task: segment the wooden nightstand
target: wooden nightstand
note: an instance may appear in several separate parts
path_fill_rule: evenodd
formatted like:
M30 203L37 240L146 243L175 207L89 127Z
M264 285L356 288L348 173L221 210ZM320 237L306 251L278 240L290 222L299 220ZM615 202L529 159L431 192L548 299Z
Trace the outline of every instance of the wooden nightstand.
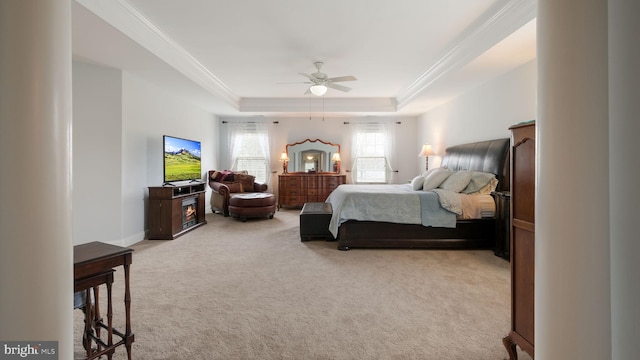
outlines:
M510 202L511 196L510 192L491 192L496 202L496 210L495 214L496 224L496 242L494 251L495 255L508 260L510 259Z

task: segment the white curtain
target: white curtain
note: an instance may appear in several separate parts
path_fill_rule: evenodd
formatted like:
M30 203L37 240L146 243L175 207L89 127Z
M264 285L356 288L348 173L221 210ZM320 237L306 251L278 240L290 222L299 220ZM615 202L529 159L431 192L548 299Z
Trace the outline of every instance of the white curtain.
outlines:
M384 154L387 164L386 170L387 172L386 177L389 183L395 183L395 176L396 172L394 170L393 165L395 162L395 145L394 143L396 122L392 121L380 123L380 127L383 133L384 141L385 141Z
M248 131L247 123L237 122L226 122L227 130L227 142L228 146L227 153L229 154L228 163L226 163L226 169L231 169L235 164L241 149L240 143L241 143L243 135L247 133ZM222 162L224 165L225 163L223 160Z
M357 182L357 172L358 170L357 165L357 161L358 157L364 155L364 146L359 135L365 132L367 128L366 123L358 122L351 124L352 137L351 148L351 166L350 173L352 178L350 182L355 183Z
M263 122L256 122L256 133L258 136L259 145L263 155L265 159L266 173L266 183L273 193L272 179L271 160L270 150L271 146L271 129L273 125L271 123Z

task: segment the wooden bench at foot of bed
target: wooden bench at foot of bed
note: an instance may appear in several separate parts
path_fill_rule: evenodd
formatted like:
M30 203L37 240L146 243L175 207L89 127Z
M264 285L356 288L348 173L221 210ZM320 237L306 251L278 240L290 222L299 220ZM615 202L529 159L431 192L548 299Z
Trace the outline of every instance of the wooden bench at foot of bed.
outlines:
M304 204L299 217L300 219L300 237L303 242L316 239L334 240L329 228L329 224L331 220L332 212L332 207L330 203L318 202L310 202Z

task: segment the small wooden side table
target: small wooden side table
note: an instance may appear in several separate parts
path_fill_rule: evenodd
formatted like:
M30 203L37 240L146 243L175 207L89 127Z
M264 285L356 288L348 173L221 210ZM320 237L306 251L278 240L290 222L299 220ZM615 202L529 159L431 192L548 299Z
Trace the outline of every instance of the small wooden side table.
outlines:
M128 359L131 360L131 346L134 341L134 335L131 330L130 313L130 307L131 299L130 294L129 269L132 262L132 255L133 249L118 246L99 242L91 242L84 244L74 246L74 288L78 291L95 283L88 279L99 277L106 274L112 274L114 268L121 266L124 268L125 292L124 296L126 323L124 333L111 328L110 320L107 326L100 320L96 325L105 329L109 332L118 336L122 339L114 344L110 340L106 347L100 350L98 354L105 354L110 358L116 347L125 344ZM96 302L94 319L100 319L98 301L96 293ZM107 279L108 290L110 293L110 284ZM93 354L90 358L94 358L97 354Z
M83 344L87 354L86 360L98 358L106 353L110 360L113 351L112 302L112 287L114 270L111 269L103 273L94 275L75 281L74 288L74 292L84 292L84 302L85 324L83 334ZM103 320L100 316L99 303L97 299L99 298L99 286L104 284L107 288L107 325L104 326ZM101 327L107 329L107 342L103 340L100 334ZM96 342L97 347L93 350L92 341ZM96 300L92 302L92 290L94 298Z

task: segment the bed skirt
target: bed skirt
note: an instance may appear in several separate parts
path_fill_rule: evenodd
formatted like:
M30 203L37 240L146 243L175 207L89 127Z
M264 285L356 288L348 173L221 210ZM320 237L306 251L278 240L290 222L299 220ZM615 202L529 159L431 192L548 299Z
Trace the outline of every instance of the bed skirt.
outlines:
M360 221L350 220L340 225L337 239L339 250L348 250L352 248L411 248L434 249L495 249L496 229L496 220L492 218L485 219L458 220L456 228L427 227L414 224L400 224L384 222Z

